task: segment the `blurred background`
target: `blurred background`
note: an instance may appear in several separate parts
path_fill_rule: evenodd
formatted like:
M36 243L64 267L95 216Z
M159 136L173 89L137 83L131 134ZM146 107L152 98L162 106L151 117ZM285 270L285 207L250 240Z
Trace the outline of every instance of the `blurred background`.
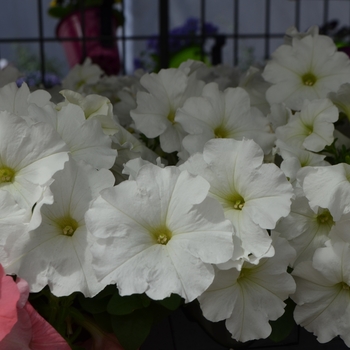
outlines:
M91 53L88 45L101 44L99 61L104 60L109 74L132 74L136 68L143 68L150 71L169 66L176 66L182 61L188 58L197 58L213 64L237 65L244 70L252 64L262 65L270 55L283 41L283 37L288 27L293 26L304 32L312 25L317 25L327 34L331 35L339 46L346 46L350 41L349 31L350 19L350 0L146 0L15 0L7 1L1 0L0 23L0 67L10 64L15 65L27 78L29 84L33 84L46 75L45 85L55 84L57 79L63 78L74 63L72 52L74 45L80 52L76 53L75 63L80 63ZM93 32L87 27L93 22L85 10L93 7L105 8L98 13L97 33ZM107 59L100 56L108 51L108 47L115 51ZM118 13L117 20L113 17L113 13ZM62 23L68 19L72 22L68 24ZM64 8L67 12L58 12Z

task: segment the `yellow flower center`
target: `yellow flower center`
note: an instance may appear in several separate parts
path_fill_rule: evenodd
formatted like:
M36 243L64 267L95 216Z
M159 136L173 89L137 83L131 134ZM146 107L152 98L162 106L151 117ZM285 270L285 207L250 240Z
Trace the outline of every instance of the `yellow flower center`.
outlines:
M226 200L227 207L232 209L232 208L236 210L242 210L245 204L245 202L242 196L237 193L234 193L236 194L227 197Z
M342 282L342 289L346 290L350 290L350 289L349 285L344 282Z
M161 226L163 227L156 228L150 231L151 234L155 240L158 244L166 245L171 238L172 236L172 232L165 226Z
M249 277L253 272L253 269L246 268L242 268L240 274L237 279L237 282L239 282L239 281Z
M324 210L319 214L317 216L317 220L319 224L321 224L326 225L324 224L333 225L334 223L333 218L329 211L328 210Z
M175 111L171 110L170 111L167 117L167 118L172 124L176 123L174 122L175 116Z
M62 229L62 234L66 236L73 236L74 233L79 226L78 222L74 219L70 217L63 217L65 218L57 219L56 221L61 231Z
M223 125L219 125L221 126L216 127L214 131L215 137L216 138L228 138L229 134L229 133L225 128Z
M307 73L302 76L302 81L304 85L308 86L312 86L316 83L317 79L314 74L310 73Z
M0 185L1 183L5 183L12 182L13 180L15 175L15 171L10 168L6 167L2 167L4 168L0 168Z

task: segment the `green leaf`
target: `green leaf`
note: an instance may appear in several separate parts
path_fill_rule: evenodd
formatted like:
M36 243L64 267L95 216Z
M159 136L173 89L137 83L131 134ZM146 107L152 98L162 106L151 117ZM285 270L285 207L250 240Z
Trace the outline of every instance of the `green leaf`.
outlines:
M116 315L126 315L131 313L135 310L144 308L148 306L151 302L149 298L144 294L136 294L128 296L120 296L118 290L112 297L109 302L107 306L107 310L109 314Z
M201 50L199 46L193 45L195 46L188 47L183 49L176 53L172 55L171 54L169 65L170 68L178 68L181 64L181 63L186 61L189 59L201 61L206 62L204 63L209 64L209 62L208 58L206 54L201 55Z
M153 324L153 318L152 314L148 308L144 308L133 311L131 314L125 315L115 315L111 316L112 322L113 331L116 336L124 349L127 350L135 350L139 348L145 340L150 332Z
M289 298L286 302L285 312L278 320L274 321L270 321L270 324L272 328L272 332L269 337L272 341L277 342L279 342L287 338L292 331L296 325L295 320L294 322L293 314L296 304Z
M183 302L183 300L180 296L176 294L172 294L171 296L157 302L159 303L166 308L173 311L177 309Z

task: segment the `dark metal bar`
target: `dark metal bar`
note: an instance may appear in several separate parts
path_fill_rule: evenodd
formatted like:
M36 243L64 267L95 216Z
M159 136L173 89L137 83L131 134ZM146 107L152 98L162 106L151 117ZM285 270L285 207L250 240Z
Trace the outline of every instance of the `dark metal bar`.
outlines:
M233 20L234 26L234 31L233 36L234 40L233 51L233 60L234 66L238 65L238 44L239 46L238 38L242 36L239 36L239 0L234 0L234 22Z
M296 30L300 30L300 0L295 0L295 27L298 29Z
M81 63L83 63L86 58L87 54L86 45L86 34L85 30L86 26L85 21L85 11L84 0L80 0L79 3L79 9L81 18L82 36L82 40L81 38L82 44L82 58Z
M253 38L264 39L265 37L265 33L261 34L256 33L238 34L232 34L222 34L225 38L242 39L255 39ZM0 38L0 43L23 42L38 42L38 38ZM64 37L60 38L52 37L45 37L42 42L50 42L73 41L79 41L82 39L80 38ZM125 36L124 38L126 41L131 40L144 40L149 39L149 36L137 35L132 36ZM286 33L270 33L270 38L283 38ZM100 36L96 36L92 37L85 37L85 41L97 40L101 38ZM207 35L206 37L211 38L216 38L216 34L211 35ZM177 38L187 38L187 36L179 35L178 34ZM123 36L116 36L115 39L123 39ZM200 34L199 36L195 36L196 38L200 38Z
M270 9L271 7L270 0L265 0L265 34L264 57L266 61L269 57L270 53Z
M323 22L324 26L328 21L329 15L329 0L324 0L323 18Z
M215 43L211 50L211 61L212 65L217 65L222 63L222 49L226 42L226 38L225 35L217 35L215 38Z
M201 0L200 5L200 37L201 35L200 42L200 58L203 62L204 58L204 51L205 33L205 9L206 5L205 0Z
M43 23L42 4L42 0L38 0L37 2L38 12L38 23L39 29L38 27L39 33L39 45L40 61L41 81L42 85L45 86L45 73L46 69L45 64L44 40L43 27Z
M100 40L101 46L111 48L109 47L113 47L114 43L113 37L114 37L112 21L113 21L112 16L113 0L103 0L103 1L100 8L100 34L101 38Z
M125 63L126 61L126 49L125 30L125 25L123 24L121 29L121 33L122 51L122 59L121 63L122 73L124 76L126 73ZM121 5L123 19L125 20L125 11L124 2L122 2Z
M169 0L159 0L158 4L159 8L159 28L160 58L160 68L169 68Z

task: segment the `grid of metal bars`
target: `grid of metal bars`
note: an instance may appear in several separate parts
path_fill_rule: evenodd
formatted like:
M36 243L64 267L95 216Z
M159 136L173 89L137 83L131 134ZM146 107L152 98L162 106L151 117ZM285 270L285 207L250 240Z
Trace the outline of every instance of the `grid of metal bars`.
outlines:
M237 65L239 60L239 39L260 39L264 40L264 56L267 60L270 54L270 39L275 38L282 38L285 33L272 33L270 29L271 0L260 0L265 2L265 26L263 33L255 34L244 34L239 32L240 14L240 2L246 0L233 0L233 32L217 35L206 36L204 32L204 28L206 13L206 0L200 0L200 15L201 31L200 35L202 51L203 56L203 46L204 42L207 37L214 37L216 43L217 51L212 53L215 64L220 63L221 56L220 51L226 39L233 39L233 65ZM36 0L37 4L38 18L38 38L0 38L0 43L14 43L35 42L39 43L39 52L42 81L44 85L45 67L45 43L67 40L81 40L83 48L83 55L85 59L85 45L87 40L94 40L109 39L103 36L97 37L67 38L45 37L43 33L43 15L42 0ZM158 0L159 32L158 34L160 43L160 66L164 68L168 67L169 61L169 49L168 45L169 33L169 4L170 0ZM122 48L121 73L125 75L125 68L126 54L125 45L128 40L147 40L150 36L126 36L124 26L120 36L114 36L113 39L121 41ZM301 6L301 0L294 0L294 24L297 29L300 25ZM323 23L328 22L329 10L329 0L318 0L323 2ZM84 0L80 0L80 9L82 14L82 18L84 19ZM82 19L83 33L84 31L84 20Z

